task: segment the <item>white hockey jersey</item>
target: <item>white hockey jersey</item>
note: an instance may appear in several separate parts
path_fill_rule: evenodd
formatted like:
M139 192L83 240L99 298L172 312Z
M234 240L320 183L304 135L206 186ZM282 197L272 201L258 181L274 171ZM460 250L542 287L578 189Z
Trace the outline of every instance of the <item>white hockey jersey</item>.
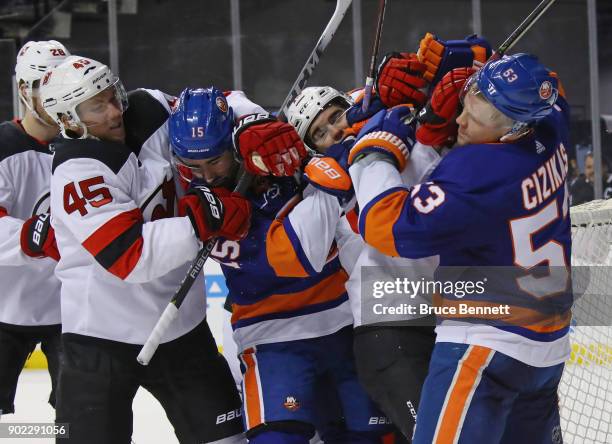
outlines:
M383 322L400 322L421 317L424 315L392 314L388 311L382 313L380 307L375 309L374 304L381 304L386 307L401 307L401 303L417 306L421 303L429 303L428 299L417 293L413 295L398 293L390 293L379 299L373 298L372 291L374 281L393 282L397 278L406 278L413 281L418 281L422 278L432 278L439 263L439 256L434 256L416 259L386 256L364 242L362 238L356 234L363 244L356 263L347 283L347 288L355 321L355 327ZM410 159L405 169L401 174L402 184L408 187L415 185L424 181L439 162L441 157L437 151L430 147L417 142L413 148ZM368 188L358 181L353 183L358 196L367 196ZM351 169L351 175L355 174L353 169L358 168L358 164ZM381 182L385 182L385 177L380 177Z
M49 181L51 173L52 154L49 150L48 145L33 138L24 131L19 121L15 120L0 124L0 284L2 288L2 295L0 299L0 323L23 327L46 326L60 324L60 282L55 278L53 273L56 263L53 259L47 258L37 259L26 256L21 250L20 235L24 221L34 215L49 212Z
M62 306L63 332L135 344L143 344L187 271L200 246L189 219L176 217L176 199L184 193L171 167L167 120L174 99L156 90L137 90L129 94L130 106L124 115L127 146L93 140L65 141L56 148L51 185L52 220L61 256L56 272L62 283ZM206 311L203 275L199 274L162 343L182 336L203 321ZM229 104L243 113L262 111L240 92L227 94Z

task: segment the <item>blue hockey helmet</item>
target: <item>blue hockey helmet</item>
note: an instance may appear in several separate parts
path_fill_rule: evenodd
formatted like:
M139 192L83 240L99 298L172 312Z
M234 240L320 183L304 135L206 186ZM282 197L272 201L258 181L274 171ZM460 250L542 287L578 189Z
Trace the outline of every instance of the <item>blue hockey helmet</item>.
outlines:
M495 108L513 120L527 124L532 123L545 117L552 112L552 108L558 96L558 82L556 77L551 75L551 71L541 64L535 56L523 53L519 53L486 63L475 75L474 79L481 93Z
M178 103L170 116L169 127L169 135L173 151L179 157L189 159L205 159L218 156L227 150L232 148L232 132L234 124L233 111L228 105L227 101L222 91L214 87L194 89L186 88L181 92Z

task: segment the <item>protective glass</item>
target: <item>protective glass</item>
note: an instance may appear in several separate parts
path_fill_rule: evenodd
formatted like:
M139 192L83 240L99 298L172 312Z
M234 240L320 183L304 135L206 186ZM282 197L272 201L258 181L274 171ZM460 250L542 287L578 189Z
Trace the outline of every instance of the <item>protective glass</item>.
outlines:
M112 83L95 95L100 94L110 89L113 91L113 99L107 103L101 103L93 107L87 108L87 114L97 120L96 117L103 117L107 112L109 106L113 106L120 110L122 114L128 109L128 98L127 93L120 79L113 75ZM84 113L82 109L84 101L77 106L76 111L81 121ZM98 124L88 125L88 127L94 126Z

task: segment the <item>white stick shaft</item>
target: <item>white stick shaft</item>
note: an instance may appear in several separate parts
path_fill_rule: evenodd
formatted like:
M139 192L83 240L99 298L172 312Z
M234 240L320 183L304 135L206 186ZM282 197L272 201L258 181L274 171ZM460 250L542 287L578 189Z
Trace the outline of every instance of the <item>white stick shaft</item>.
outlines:
M335 34L347 11L353 0L337 0L335 10L331 18L313 50L280 108L279 115L285 116L290 103L294 100L297 95L302 91L316 66L318 65L323 52L328 45Z
M149 337L137 357L138 362L143 365L148 365L152 357L160 344L163 336L164 336L170 325L178 316L178 309L173 303L169 303L159 319Z

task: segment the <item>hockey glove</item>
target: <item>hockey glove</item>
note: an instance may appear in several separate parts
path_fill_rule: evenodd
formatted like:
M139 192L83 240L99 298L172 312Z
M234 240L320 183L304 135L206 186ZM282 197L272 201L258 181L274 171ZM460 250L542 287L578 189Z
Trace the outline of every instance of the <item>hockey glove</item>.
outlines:
M336 196L342 206L352 198L354 193L350 177L347 171L349 150L353 143L354 139L352 138L339 143L335 144L328 148L324 157L313 157L305 167L303 176L305 181L327 193Z
M368 154L375 152L387 155L400 172L406 167L410 152L415 143L413 122L414 118L414 109L407 105L399 105L388 110L380 112L369 120L359 134L356 142L349 154L349 165L353 164Z
M381 110L387 108L377 95L372 95L368 108L365 112L362 109L364 95L362 93L357 102L346 111L346 119L352 133L357 134L367 121L370 118Z
M246 236L250 228L251 212L250 202L238 193L232 193L222 188L211 189L202 185L192 187L185 196L178 201L178 210L179 216L188 216L192 224L198 238L204 242L215 237L221 237L231 240L241 240Z
M240 119L233 132L233 141L235 149L243 161L245 170L256 175L292 176L300 166L307 153L303 143L295 129L291 124L279 121L268 114L251 114Z
M347 109L345 116L348 126L344 131L343 137L345 138L350 136L355 137L371 117L376 114L381 110L386 108L378 96L373 94L371 97L370 103L365 113L362 109L364 94L362 93L357 99L354 105Z
M455 68L446 74L436 86L428 103L419 113L417 119L420 124L416 131L416 139L422 144L436 147L441 146L452 146L456 140L458 127L456 120L459 109L459 96L467 80L475 71L473 68Z
M420 43L418 54L418 59L427 66L423 77L434 87L445 74L455 68L462 67L479 67L487 61L492 54L492 50L490 44L484 39L475 35L471 35L462 40L450 40L446 41L440 40L433 34L427 33Z
M23 252L29 257L38 258L49 257L57 261L61 258L56 243L54 231L50 224L50 213L45 213L32 217L25 221L22 227L20 238L21 247Z
M427 99L426 94L419 89L427 87L427 81L422 77L427 67L417 59L416 54L410 53L405 53L391 52L384 57L378 68L376 79L376 88L377 92L384 104L388 107L409 103L417 107L424 105Z

